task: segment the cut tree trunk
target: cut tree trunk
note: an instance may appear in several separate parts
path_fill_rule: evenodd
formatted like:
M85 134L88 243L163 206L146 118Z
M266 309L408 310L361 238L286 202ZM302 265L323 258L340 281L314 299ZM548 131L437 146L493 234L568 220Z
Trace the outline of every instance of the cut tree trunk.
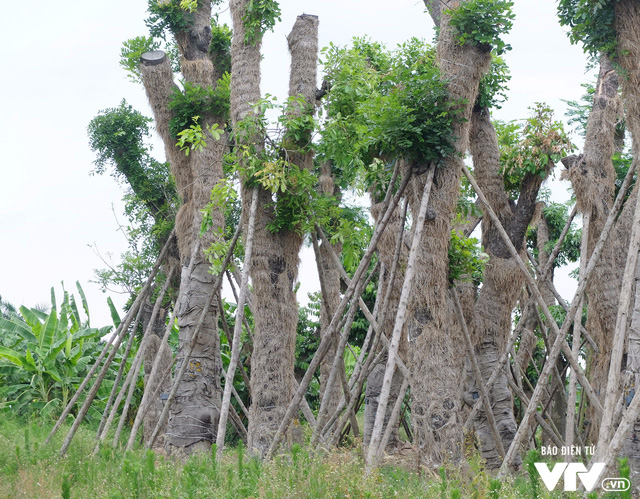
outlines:
M264 456L270 445L294 394L294 357L298 311L294 288L298 274L298 256L303 241L301 235L294 229L285 229L273 234L267 227L275 218L272 193L259 186L258 205L253 254L251 265L251 277L253 286L255 331L251 367L251 383L252 403L249 413L248 446L251 453ZM245 42L244 12L249 2L245 0L232 0L231 7L234 30L232 46L231 116L234 125L251 112L251 105L260 99L260 51L261 37L257 36L252 45ZM318 51L318 17L304 15L299 16L288 39L291 56L290 96L303 96L305 105L297 104L290 107L291 114L314 113ZM289 157L290 161L301 169L309 169L314 165L312 152L292 152ZM243 189L243 204L247 203L247 190ZM309 131L306 143L310 141Z

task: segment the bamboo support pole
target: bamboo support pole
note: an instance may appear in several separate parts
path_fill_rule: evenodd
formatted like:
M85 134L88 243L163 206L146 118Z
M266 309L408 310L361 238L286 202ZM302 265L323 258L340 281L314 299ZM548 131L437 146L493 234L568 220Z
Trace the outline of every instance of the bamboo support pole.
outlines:
M328 379L326 385L328 385L323 394L317 418L317 423L314 429L311 440L311 446L315 447L320 436L320 431L323 426L329 400L331 395L329 387L335 383L338 372L342 365L342 361L344 352L353 321L358 308L354 301L351 306L347 315L347 319L341 333ZM343 396L349 397L348 390Z
M375 327L375 322L380 314L379 323L384 323L384 318L388 309L390 296L397 271L404 237L404 227L408 206L408 200L404 202L402 220L396 242L392 264L383 300L381 302L383 278L380 278L372 316L374 320L369 320L369 328L359 357L350 381L350 387L358 386L356 392L358 397L368 373L361 378L361 370L367 371L378 345L381 330ZM351 398L353 402L346 402L343 397L334 413L323 430L324 435L327 427L331 428L343 409L347 406L347 414L353 410L356 399L352 393ZM348 286L348 277L338 257L334 252L329 252L340 273L343 280ZM334 446L337 442L344 423L339 424L335 436L330 439ZM321 228L317 225L315 226L323 241L323 244L329 244L326 236ZM365 364L364 359L369 350L370 356ZM369 342L373 335L373 342L368 351ZM382 277L385 272L380 272Z
M243 313L242 319L250 342L252 345L254 341L252 331L249 323L245 314ZM230 273L227 269L226 274L227 278L236 302L239 303L239 296L237 292L232 278ZM250 290L247 289L245 299L245 305L251 310L252 306L250 298Z
M478 389L485 408L485 412L491 431L497 451L501 458L504 458L505 452L501 437L500 437L488 394L485 388L481 372L477 360L474 347L472 342L458 297L455 289L450 289L450 294L454 307L455 314L462 330L469 358L470 359L476 383Z
M547 280L546 284L551 291L561 307L567 312L569 311L569 305L559 293L553 282ZM580 322L576 325L579 329L579 330L594 351L599 351L597 345L590 334ZM532 266L537 275L541 275L541 272L536 263L535 260L529 251L527 251L527 255ZM538 282L543 282L542 279L538 279Z
M400 393L394 404L393 408L379 447L377 459L380 459L388 444L391 435L399 420L400 411L404 400L405 394L409 385L409 378L404 378L400 391Z
M122 360L115 379L108 399L96 434L96 438L99 439L111 409L113 403L119 391L120 383L122 380L124 370L132 348L135 336L144 308L142 305L138 311L138 313L129 334L129 339L123 355Z
M228 368L228 374L226 379L221 408L216 441L217 449L216 460L220 460L223 452L226 432L226 427L233 383L240 352L240 347L245 305L246 300L253 248L253 244L255 229L255 222L257 210L259 189L257 185L253 188L250 212L247 225L247 234L245 245L244 265L240 290L237 304L236 317L234 328L230 362Z
M374 358L375 348L377 338L372 324L370 323L366 337L355 367L349 382L350 395L348 403L343 395L336 409L322 429L322 438L326 440L328 429L331 429L336 420L344 409L347 408L348 414L355 410L355 403L360 391L353 389L357 385L361 377L366 377L365 373L370 360ZM374 315L376 315L380 304L381 291L383 280L380 278L379 280L375 304L374 305ZM384 265L381 268L381 276L384 271ZM330 438L331 446L334 440ZM371 342L371 349L368 348ZM366 357L367 352L370 354Z
M165 349L169 348L168 343L168 339L175 321L176 311L177 307L174 303L173 311L165 328L165 331L156 355L149 375L146 383L149 387L153 385L158 377L160 368L159 366L162 355ZM132 450L138 430L141 425L148 406L152 403L152 395L149 390L144 389L143 396L133 424L130 435L124 450Z
M138 356L143 356L145 352L149 334L151 334L151 330L156 321L163 300L177 267L171 267L162 288L155 301L153 310L146 329L143 333L143 338L140 343L137 353L131 365L132 369L137 362ZM111 405L108 403L102 419L106 424L98 430L98 442L94 454L97 452L100 442L104 440L109 430L118 407L124 395L120 395L115 404L115 411L110 411ZM110 402L114 395L118 386L126 363L126 359L130 350L137 326L137 319L131 331L131 337L125 353L125 358L121 364L116 381L110 397ZM128 384L132 382L131 377L127 376L124 384L118 393L124 394L127 389ZM140 307L140 315L144 308Z
M72 426L64 440L59 455L64 456L87 412L109 369L111 363L117 352L125 333L127 332L134 315L138 312L130 310L130 312L125 320L120 324L124 324L122 331L116 340L98 375L76 417ZM141 301L137 306L141 306Z
M228 341L230 344L233 340L233 336L230 330L225 317L224 318L224 314L221 319L223 330ZM239 362L240 372L246 387L250 392L250 381L244 365L242 361ZM224 312L224 305L222 301L222 297L218 294L218 305L220 310Z
M415 272L415 267L425 221L434 176L435 166L431 165L428 171L419 211L416 217L412 244L406 269L390 346L388 350L388 357L381 391L367 456L365 463L365 473L368 473L377 466L377 457L382 435L382 430L391 389L392 379L396 368L399 345L406 318L410 296L413 286L413 279Z
M140 370L142 365L143 357L142 353L138 352L140 354L135 361L130 370L131 377L129 383L127 395L112 443L113 448L117 447L119 443L119 440L125 425L135 390L138 377L140 374ZM99 441L93 452L97 454ZM124 391L124 386L121 392L122 394ZM107 432L103 432L105 437Z
M57 432L63 422L66 418L91 379L99 367L107 352L116 339L119 338L121 343L123 336L130 324L133 316L135 314L148 293L151 285L165 258L175 233L175 228L170 234L153 267L149 278L118 328L105 345L89 372L84 379L69 402L46 439L44 445L48 444ZM117 349L115 344L113 348Z
M411 175L410 170L406 173L395 195L391 195L399 169L398 162L394 169L394 173L383 204L384 217L375 229L370 242L355 273L351 284L347 289L331 321L326 337L321 341L308 369L283 418L266 455L267 459L271 458L278 447L283 435L300 403L316 370L327 351L329 346L329 339L334 332L347 305L353 297L359 284L363 279L366 270L369 266L379 239L388 224L392 214L407 186Z

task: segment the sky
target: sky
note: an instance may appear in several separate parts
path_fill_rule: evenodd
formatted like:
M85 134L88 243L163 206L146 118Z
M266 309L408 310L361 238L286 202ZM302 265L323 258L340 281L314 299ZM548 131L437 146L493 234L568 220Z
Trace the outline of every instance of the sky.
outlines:
M15 21L25 17L25 5L19 2L4 2L0 25L0 44L3 48L5 74L0 80L0 211L0 297L16 306L49 303L50 288L54 286L60 300L62 287L74 292L78 280L87 294L93 327L111 324L105 295L94 281L94 269L106 267L96 251L116 264L127 243L117 224L126 222L121 199L125 189L109 176L90 176L95 158L89 147L86 130L91 119L101 110L118 106L123 99L145 115L151 115L142 86L128 80L118 61L123 40L146 34L146 0L71 0L64 3L37 0L30 4L29 24ZM581 85L594 77L585 73L586 59L579 47L570 45L565 30L557 23L554 0L517 0L514 7L516 18L511 34L505 39L514 48L505 58L512 72L508 102L494 116L505 121L527 117L527 108L535 102L547 102L562 119L567 106L561 99L578 100L583 92ZM289 61L286 38L299 13L319 15L320 23L320 46L348 44L353 36L367 35L392 47L412 37L433 39L433 26L421 0L380 1L330 0L281 0L282 20L272 33L267 34L263 45L262 92L286 98ZM319 288L311 249L304 248L301 258L299 301L306 302L306 293ZM567 182L552 181L553 200L564 201L569 197ZM575 285L561 270L555 279L561 293L568 297ZM156 140L154 154L164 161L163 145ZM126 296L109 293L119 307L126 301ZM228 12L221 12L221 20L228 22Z

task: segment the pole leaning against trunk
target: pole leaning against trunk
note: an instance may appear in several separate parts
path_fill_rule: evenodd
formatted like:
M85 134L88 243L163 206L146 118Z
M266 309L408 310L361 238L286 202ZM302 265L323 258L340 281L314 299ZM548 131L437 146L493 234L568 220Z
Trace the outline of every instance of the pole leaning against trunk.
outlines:
M366 462L365 473L369 473L377 464L378 448L381 441L383 425L390 393L393 375L396 368L398 349L409 303L409 296L412 289L416 260L423 230L434 176L435 166L431 165L428 171L419 212L416 218L412 245L407 265L395 323L388 355L387 366L385 372L382 389L380 396Z

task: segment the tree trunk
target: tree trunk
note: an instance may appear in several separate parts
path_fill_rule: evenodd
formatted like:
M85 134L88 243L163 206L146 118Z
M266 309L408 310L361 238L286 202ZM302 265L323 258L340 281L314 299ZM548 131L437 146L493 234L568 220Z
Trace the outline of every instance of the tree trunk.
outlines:
M611 158L615 152L616 125L621 118L622 106L618 93L619 78L611 62L606 56L601 56L600 71L593 105L587 124L585 145L583 155L566 158L563 162L567 168L565 175L571 180L580 211L589 214L590 220L587 255L590 259L595 246L602 232L605 221L613 203L616 175ZM628 214L619 218L611 236L613 242L605 247L600 260L586 289L586 296L588 304L587 327L597 345L600 353L594 353L589 378L590 382L597 395L601 394L606 385L611 351L610 334L615 328L621 279L626 259L626 251L620 249L628 246L630 221ZM587 412L590 440L596 441L599 429L599 418L591 406ZM627 202L627 206L634 204Z
M524 284L524 277L491 220L486 216L483 225L483 248L490 258L485 267L483 284L475 306L475 319L474 338L477 360L485 383L496 367L499 358L507 343L511 329L511 315ZM472 116L470 146L477 181L509 235L517 251L522 252L525 247L526 230L535 212L537 194L543 179L537 175L525 175L516 206L512 204L504 188L503 180L499 172L500 165L499 161L500 155L496 135L487 110L475 109ZM506 375L501 371L489 394L497 427L505 449L509 448L517 428L513 411L513 401ZM500 468L502 458L497 451L486 415L483 411L479 411L475 421L483 455L490 470ZM518 468L521 461L518 456L511 465Z
M627 116L627 126L631 133L633 141L634 160L637 164L640 148L640 65L637 59L640 57L638 44L640 40L640 7L637 2L622 0L616 6L616 27L621 55L618 61L627 74L622 83L623 93ZM627 373L624 389L625 401L629 400L632 392L635 395L640 387L639 379L640 369L640 293L638 284L640 279L640 263L636 276L636 289L635 300L629 333L629 341L627 351ZM635 492L638 493L640 454L640 419L636 419L626 440L621 455L629 457L629 461Z
M253 286L255 331L251 367L251 382L252 404L249 411L248 446L251 452L263 456L266 452L294 394L293 369L298 311L294 288L298 273L298 256L303 237L294 230L285 229L273 234L267 227L275 218L271 192L260 187L251 272ZM260 97L260 37L256 37L254 46L245 43L245 30L242 19L248 0L232 0L231 7L234 29L232 45L232 68L231 113L234 125L251 111L248 103L257 102ZM290 81L290 96L303 95L307 108L294 105L291 112L296 113L312 112L315 102L318 44L318 19L314 16L299 16L288 39L292 59ZM303 170L313 167L313 153L294 153L289 154L291 162ZM242 200L246 207L246 188Z
M459 193L462 159L468 147L469 122L480 79L490 65L490 54L470 45L460 45L455 38L454 30L449 26L449 16L442 10L437 59L443 78L447 80L452 102L462 101L460 118L467 119L456 124L451 134L457 138L455 145L456 151L437 168L429 205L428 218L422 238L407 326L409 346L408 366L411 374L412 415L415 431L414 441L418 444L420 454L433 464L440 464L446 461L456 461L461 456L462 426L460 415L459 392L464 360L458 353L463 338L454 326L452 307L448 300L448 250L451 226ZM425 179L423 175L413 179L409 199L412 212L417 214Z
M188 157L175 146L176 138L169 133L169 121L172 113L168 108L171 93L175 87L169 61L165 56L159 64L145 63L146 53L143 57L142 72L143 80L156 120L156 127L163 140L182 205L176 217L176 231L182 267L180 283L180 295L177 305L177 322L180 330L176 369L180 368L214 280L209 271L209 263L203 251L220 237L219 230L224 228L223 212L219 209L212 213L212 228L198 241L202 216L201 210L209 203L211 189L223 178L222 162L227 140L216 141L207 131L207 147L200 151L194 150ZM207 450L215 437L219 415L221 392L220 380L221 364L217 322L219 313L216 300L210 310L194 348L186 371L171 407L167 429L167 447L183 449L187 454L198 449ZM210 3L199 3L190 29L175 34L182 57L181 66L185 80L201 87L215 86L218 77L208 54L211 35L210 25L211 19ZM215 124L224 125L217 116L201 115L200 122L202 128Z

